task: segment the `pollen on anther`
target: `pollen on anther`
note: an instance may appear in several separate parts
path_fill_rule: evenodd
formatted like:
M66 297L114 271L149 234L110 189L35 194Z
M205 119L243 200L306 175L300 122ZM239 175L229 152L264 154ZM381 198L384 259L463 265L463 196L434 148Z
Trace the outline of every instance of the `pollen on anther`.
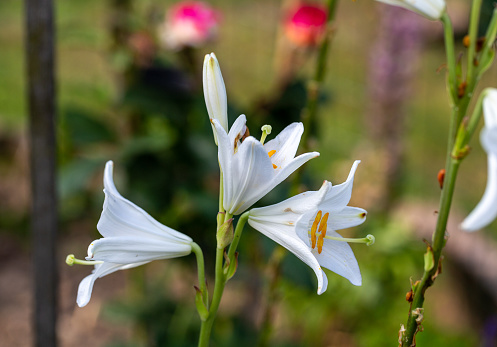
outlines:
M276 150L272 150L268 152L268 156L271 157L276 153Z
M273 164L272 163L273 169L277 169L277 165Z

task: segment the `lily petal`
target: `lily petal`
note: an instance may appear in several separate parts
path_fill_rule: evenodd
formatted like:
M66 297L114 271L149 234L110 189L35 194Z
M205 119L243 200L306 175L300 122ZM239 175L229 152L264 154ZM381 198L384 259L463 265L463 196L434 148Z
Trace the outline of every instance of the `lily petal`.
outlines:
M107 262L124 264L142 262L148 262L153 260L168 259L187 255L191 253L191 245L186 243L176 242L172 242L168 240L163 240L147 239L139 237L125 237L109 237L96 240L91 243L88 249L88 255L87 260L94 260Z
M273 164L267 153L267 149L260 142L250 135L237 148L235 154L233 148L236 140L245 123L245 116L241 115L236 121L228 135L217 120L212 120L218 139L218 153L219 161L223 175L223 205L226 211L232 214L237 215L242 213L265 195L307 161L318 156L319 152L314 152L303 154L291 160L285 160L285 165L278 170L274 169ZM295 136L290 136L299 132L299 126L297 122L296 125L290 127L287 133L283 137L295 142ZM290 141L281 141L288 144L288 149L283 150L287 155L293 150Z
M362 279L357 261L351 248L347 242L325 239L321 255L317 251L313 251L313 253L320 265L334 272L343 277L347 278L353 285L360 286L362 283ZM330 236L342 238L341 235L330 229L326 234Z
M497 155L489 153L488 156L488 173L486 189L482 198L475 208L461 224L461 229L468 231L476 231L490 224L497 216Z
M376 0L384 3L391 5L405 8L421 15L428 19L433 20L439 20L445 12L446 5L444 0Z
M288 126L282 131L273 139L267 142L264 147L268 153L274 150L275 151L271 158L272 163L276 165L279 168L285 166L286 162L294 159L295 155L297 151L304 128L302 123L293 123Z
M164 238L174 241L192 242L191 238L181 233L158 222L142 209L120 195L115 186L113 180L113 161L108 161L105 166L104 179L104 188L105 197L103 209L97 228L103 237L127 236L140 236L144 238L151 239L164 240Z
M489 154L497 155L497 127L491 128L485 126L482 130L480 134L480 141L485 151Z
M77 303L79 307L83 307L87 305L90 301L93 287L95 280L109 274L117 271L131 268L145 264L146 262L141 262L143 263L124 264L105 263L101 264L97 264L91 274L85 277L80 283L78 289L77 299Z
M328 281L318 262L309 249L309 247L296 235L294 226L286 226L266 221L253 217L251 211L248 222L252 227L290 251L302 261L308 265L316 274L318 282L317 294L321 294L326 290Z
M337 214L331 214L328 220L328 228L334 230L339 230L354 227L364 223L366 219L367 211L361 208L347 206Z
M485 125L486 128L497 128L497 89L493 88L487 89L486 95L483 101L483 105Z
M347 179L344 183L331 187L328 192L321 205L322 208L327 210L331 212L338 212L348 204L351 198L354 177L356 170L361 160L356 160L353 165Z

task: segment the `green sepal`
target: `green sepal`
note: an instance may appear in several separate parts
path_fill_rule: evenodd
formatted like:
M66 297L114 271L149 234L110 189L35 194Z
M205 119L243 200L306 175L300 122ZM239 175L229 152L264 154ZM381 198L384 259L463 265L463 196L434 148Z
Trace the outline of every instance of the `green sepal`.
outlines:
M433 251L431 247L429 247L428 246L427 251L424 255L424 270L427 272L432 270L434 266L434 258Z
M226 221L218 228L216 236L217 240L217 246L219 249L223 249L227 247L233 241L234 235L233 222L233 218L231 218Z
M195 290L196 290L195 301L196 307L199 314L200 318L202 321L206 321L209 315L209 311L207 309L203 300L203 298L202 291L196 286L194 286Z
M225 271L226 279L226 280L230 280L235 274L237 270L238 264L238 252L235 252L234 258L234 262L233 266L227 265L224 270Z

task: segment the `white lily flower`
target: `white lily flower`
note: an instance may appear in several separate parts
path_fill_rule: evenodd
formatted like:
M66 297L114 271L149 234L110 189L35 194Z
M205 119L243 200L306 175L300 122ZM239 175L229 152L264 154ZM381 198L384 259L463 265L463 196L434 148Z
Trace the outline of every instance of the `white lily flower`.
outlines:
M384 3L391 5L405 8L421 15L428 19L433 20L439 20L446 11L446 4L444 0L376 0Z
M218 139L218 157L223 177L223 206L227 213L234 215L241 214L285 179L307 161L318 156L319 152L311 152L295 157L300 140L304 130L302 123L293 123L285 128L276 138L263 144L252 136L248 136L242 141L247 131L245 115L240 115L232 126L228 134L217 120L212 120Z
M227 102L227 98L225 86L218 61L214 53L212 53L205 56L203 68L203 88L205 101L209 117L211 120L215 119L219 121L219 122L226 132L228 131ZM216 133L213 126L215 142L218 144Z
M77 303L81 308L89 302L95 280L116 271L131 268L142 265L154 260L173 258L188 255L192 252L191 238L158 222L142 209L120 195L113 182L113 161L108 161L105 167L104 180L104 189L105 197L102 214L96 228L104 238L93 241L88 248L88 263L95 262L95 268L90 275L84 278L81 282L78 289Z
M484 99L483 106L485 125L480 135L480 139L482 146L487 153L488 173L486 189L482 198L475 208L466 218L461 225L462 230L473 231L481 229L491 223L497 216L497 89L490 89Z
M295 196L274 205L250 210L249 214L248 223L254 228L290 251L314 270L318 280L318 294L322 294L327 288L328 279L321 266L326 268L346 278L354 285L360 286L362 282L359 266L351 248L346 241L351 242L361 242L370 244L374 242L374 238L370 235L365 239L344 239L335 231L359 225L365 221L367 213L364 209L346 206L351 197L354 175L360 161L355 161L345 183L334 186L329 182L325 180L319 191L308 191Z

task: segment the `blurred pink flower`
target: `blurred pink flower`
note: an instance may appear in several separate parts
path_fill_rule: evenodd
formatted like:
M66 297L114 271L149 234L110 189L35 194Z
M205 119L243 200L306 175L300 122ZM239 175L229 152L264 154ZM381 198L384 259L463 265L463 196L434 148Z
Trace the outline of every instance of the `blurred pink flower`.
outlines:
M325 8L317 4L305 3L300 3L288 10L284 25L285 33L288 39L298 46L316 46L324 33L326 28L327 12Z
M217 28L220 20L220 16L219 12L213 9L206 3L199 1L184 1L176 4L169 9L166 15L165 22L160 28L159 34L162 42L170 49L178 50L187 47L197 47L215 38L217 34Z

